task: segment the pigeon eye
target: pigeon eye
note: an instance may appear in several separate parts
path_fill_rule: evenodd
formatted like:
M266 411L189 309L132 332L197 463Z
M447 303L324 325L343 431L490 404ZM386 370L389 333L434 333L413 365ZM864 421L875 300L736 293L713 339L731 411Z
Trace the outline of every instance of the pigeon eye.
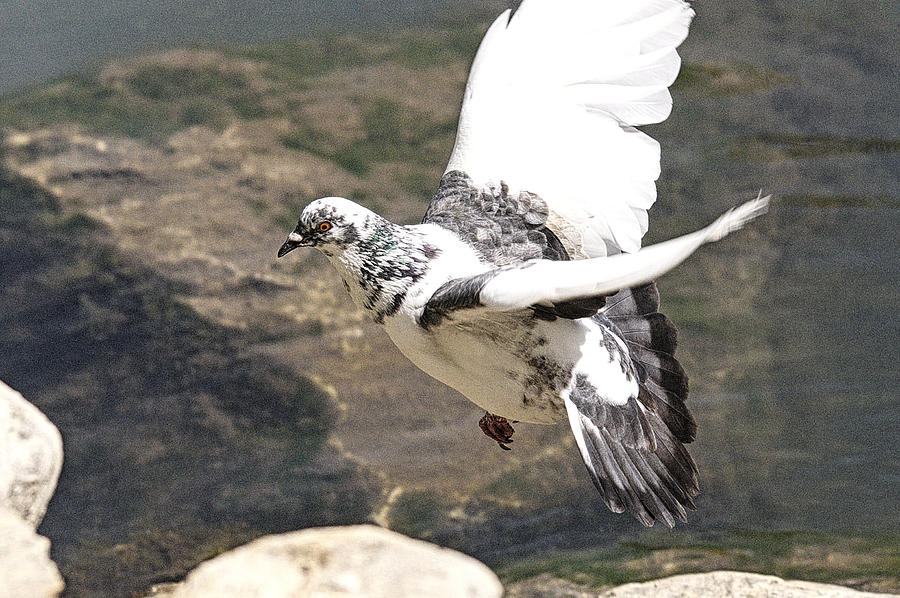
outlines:
M318 227L317 227L320 232L326 232L332 228L332 224L328 221L323 221L318 224Z

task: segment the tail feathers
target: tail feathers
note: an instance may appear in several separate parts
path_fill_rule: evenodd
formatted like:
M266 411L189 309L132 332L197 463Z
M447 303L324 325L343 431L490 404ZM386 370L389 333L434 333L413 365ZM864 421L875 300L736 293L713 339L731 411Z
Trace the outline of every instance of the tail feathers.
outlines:
M652 526L655 521L661 521L668 527L673 527L676 520L687 521L686 509L695 509L693 498L699 491L696 465L681 443L676 440L660 417L632 399L624 406L609 406L603 418L595 418L590 410L582 410L586 406L594 403L583 403L575 397L565 400L571 426L588 472L608 508L614 512L628 511L646 526ZM622 433L615 421L608 416L617 411L624 411L623 416L627 419L629 413L638 412L642 414L640 419L653 441L649 444L642 439L635 439L631 433Z
M644 405L659 416L678 441L686 443L692 442L696 437L697 426L695 420L686 406L682 398L666 390L651 378L642 384L638 399Z
M697 466L683 444L692 441L696 434L696 424L685 404L688 391L688 378L674 355L677 342L677 330L670 320L659 311L659 296L654 282L621 291L607 300L606 307L594 318L623 338L640 377L639 395L623 405L613 405L594 399L586 391L584 401L578 385L565 402L571 426L584 461L593 481L610 509L615 512L627 511L648 527L658 520L670 528L677 520L686 521L687 510L695 508L693 497L699 493Z
M680 364L671 354L661 351L650 349L635 343L628 343L632 358L638 362L646 373L651 381L655 382L672 394L676 395L683 401L688 395L688 378Z
M649 409L658 415L678 441L688 443L696 438L696 424L685 403L689 391L688 377L674 355L677 344L677 329L665 315L659 312L659 295L654 282L637 287L623 290L607 300L607 305L602 313L618 328L630 351L633 361L646 376L642 377L641 389L638 399Z

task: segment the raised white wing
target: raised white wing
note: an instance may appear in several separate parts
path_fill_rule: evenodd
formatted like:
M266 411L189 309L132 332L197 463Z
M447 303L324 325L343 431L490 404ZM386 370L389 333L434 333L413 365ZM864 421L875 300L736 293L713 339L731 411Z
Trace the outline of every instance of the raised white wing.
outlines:
M660 174L658 142L633 127L666 119L672 106L668 87L677 76L681 61L675 49L686 36L693 11L683 0L526 0L516 12L505 11L488 30L477 53L466 88L456 142L446 171L462 171L482 188L507 184L511 192L528 191L545 199L550 211L548 226L558 236L571 257L593 257L638 250L647 227L647 210L656 199L655 181Z

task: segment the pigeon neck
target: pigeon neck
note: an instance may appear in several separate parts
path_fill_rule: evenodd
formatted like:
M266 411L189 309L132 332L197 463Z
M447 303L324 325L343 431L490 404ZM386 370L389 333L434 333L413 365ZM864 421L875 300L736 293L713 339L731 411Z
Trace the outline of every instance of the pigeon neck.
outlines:
M372 225L365 227L357 240L340 253L329 257L340 273L355 303L367 311L377 323L383 323L384 319L398 311L408 290L427 272L430 258L436 255L437 250L427 243L420 233L404 226L397 225L379 217Z

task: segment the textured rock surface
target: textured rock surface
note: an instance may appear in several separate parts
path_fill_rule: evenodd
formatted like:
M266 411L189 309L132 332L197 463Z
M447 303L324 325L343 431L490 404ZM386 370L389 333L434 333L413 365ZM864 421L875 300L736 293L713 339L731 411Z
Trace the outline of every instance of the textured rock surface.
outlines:
M558 578L548 573L544 573L521 581L509 584L503 598L596 598L599 590Z
M35 529L42 519L59 477L63 460L62 438L57 428L40 410L23 398L21 394L0 381L0 504L18 513L22 519Z
M427 596L431 598L500 598L504 591L497 577L484 565L468 556L374 526L318 528L265 537L217 557L199 566L173 592L169 587L156 594L180 598L197 598L230 596L278 598L313 596L317 598L345 597L364 598L399 598L413 596Z
M13 510L0 506L0 598L36 598L55 597L61 592L64 586L63 580L56 566L49 558L50 540L36 534L24 520Z
M598 598L863 598L886 597L892 595L861 592L839 586L801 581L788 581L777 577L750 573L726 571L717 571L708 573L680 575L648 582L624 585L598 594Z

